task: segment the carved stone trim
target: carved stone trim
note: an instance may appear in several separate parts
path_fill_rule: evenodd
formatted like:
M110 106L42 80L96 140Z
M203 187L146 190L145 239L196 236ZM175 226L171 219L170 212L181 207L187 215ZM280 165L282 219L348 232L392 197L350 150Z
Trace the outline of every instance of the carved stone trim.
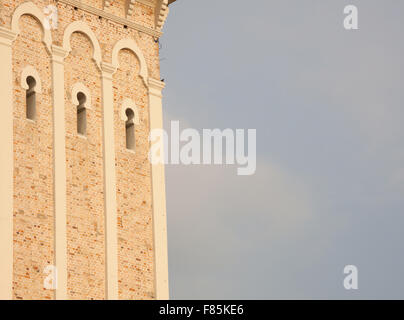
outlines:
M138 109L135 103L131 99L127 98L125 98L122 103L120 113L120 117L122 121L127 121L128 119L127 114L126 116L126 111L129 107L130 110L131 108L134 113L134 118L133 120L135 125L139 125L140 124L140 120L139 113Z
M165 83L159 80L151 78L148 78L148 82L149 94L160 98L162 97L162 90L164 89L165 85Z
M22 15L30 15L38 21L41 26L43 33L43 42L46 46L49 53L51 53L52 36L50 30L46 28L44 24L45 18L44 14L34 3L30 2L25 2L18 6L15 10L13 14L11 24L11 28L15 34L19 35L20 31L19 26L19 21Z
M17 35L14 31L8 29L3 27L0 27L0 44L3 44L7 46L11 47L12 42L16 39Z
M63 41L63 47L67 52L71 52L70 39L71 35L75 32L79 32L85 34L90 40L92 44L93 48L93 58L99 68L101 69L100 65L102 58L101 48L98 41L97 37L91 29L85 22L81 21L74 21L67 26L64 32Z
M71 96L71 100L73 104L73 105L78 106L79 104L79 102L77 96L78 93L81 92L86 96L86 100L85 107L87 110L92 110L92 106L91 108L92 102L91 93L89 89L83 83L79 82L77 83L75 83L72 87Z
M158 31L162 31L161 30L163 27L169 12L168 1L169 0L158 0L156 4L155 13L155 26Z
M29 88L28 84L27 83L27 79L29 76L35 79L36 83L36 84L33 91L37 93L42 93L42 86L40 77L38 72L34 67L29 65L25 67L21 73L21 75L20 84L23 89L28 90Z
M127 11L126 13L127 17L132 17L132 16L134 12L134 7L136 0L127 0Z
M61 3L63 3L87 12L104 18L119 24L125 25L129 28L131 28L152 36L155 37L160 37L162 34L162 32L144 26L124 18L118 17L99 9L86 5L79 1L75 0L57 0Z
M118 55L120 50L124 49L128 49L132 51L137 57L139 59L140 65L140 69L139 74L142 78L145 85L147 88L148 82L148 73L147 64L144 56L141 50L133 39L121 39L114 45L112 53L112 65L116 68L120 67L119 66L119 62Z

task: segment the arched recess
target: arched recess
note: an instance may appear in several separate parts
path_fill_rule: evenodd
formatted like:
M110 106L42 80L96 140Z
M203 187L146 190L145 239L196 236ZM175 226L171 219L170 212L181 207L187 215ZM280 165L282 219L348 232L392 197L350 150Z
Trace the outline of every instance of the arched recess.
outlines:
M29 87L26 80L27 80L28 77L31 77L35 79L36 83L35 88L35 92L40 93L42 93L42 89L41 82L39 74L35 68L31 66L26 66L21 73L21 77L20 82L22 88L28 91Z
M35 121L37 117L37 93L42 93L42 86L40 77L37 71L34 67L30 66L26 66L21 72L21 76L20 83L22 88L25 89L26 99L26 119L30 120Z
M92 100L91 99L91 95L90 90L82 83L81 82L74 84L72 87L72 91L71 96L72 102L75 106L79 105L79 101L77 97L78 93L82 92L86 97L86 109L92 110L91 109L91 104Z
M32 2L25 2L16 8L13 14L11 23L11 27L12 31L18 35L20 33L19 24L20 17L24 15L29 15L33 17L38 21L41 26L43 32L43 36L42 40L46 47L49 53L51 53L51 49L52 41L51 31L44 26L45 16L43 12Z
M92 44L93 50L93 59L96 63L99 69L101 70L101 66L100 66L102 58L100 46L96 36L87 24L82 21L74 21L67 26L64 32L63 41L62 47L68 52L72 51L71 47L70 42L71 35L75 32L79 32L85 34L90 40Z
M131 99L127 98L125 98L122 104L120 112L120 116L122 121L127 121L127 116L126 111L127 109L131 109L134 113L134 123L135 125L139 125L140 123L140 121L138 109L136 105Z
M81 83L75 83L72 88L72 102L76 107L77 123L77 133L82 136L87 136L87 110L91 110L91 95L89 89Z
M134 152L136 147L135 129L135 125L139 125L140 121L139 120L139 114L136 105L131 99L127 98L123 102L121 108L121 118L125 123L126 146L126 149Z
M139 75L141 76L146 87L148 87L148 70L147 66L146 61L142 52L136 43L133 39L120 39L114 46L112 52L112 65L116 68L120 67L119 66L119 62L118 55L120 50L124 49L128 49L132 51L137 57L139 60L140 64L140 68Z

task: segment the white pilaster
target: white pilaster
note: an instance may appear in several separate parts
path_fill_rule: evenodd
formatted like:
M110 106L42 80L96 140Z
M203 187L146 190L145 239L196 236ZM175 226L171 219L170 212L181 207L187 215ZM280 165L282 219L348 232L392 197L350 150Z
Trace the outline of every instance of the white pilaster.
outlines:
M16 33L0 26L0 95L1 99L0 118L0 144L1 148L0 157L0 300L8 300L12 299L13 263L13 170L14 166L13 161L13 104L12 67L12 42L16 37Z
M66 170L65 127L64 74L64 59L68 53L64 48L52 44L52 70L53 92L53 102L54 158L54 196L55 218L55 260L57 271L57 279L56 300L65 300L68 298L67 291L67 233L66 228L67 224L66 193Z
M110 300L118 300L118 245L117 222L116 176L115 165L114 119L113 92L112 80L112 76L116 69L115 67L107 63L101 62L102 80L102 92L103 114L103 147L104 169L104 188L105 210L105 230L106 234L105 239L106 253L106 298Z
M152 164L152 186L153 208L153 224L154 246L155 278L155 283L156 299L161 300L165 300L169 299L168 275L167 233L166 210L165 179L164 164ZM150 130L159 129L163 129L162 104L162 90L165 85L161 81L149 78L148 80L149 88Z

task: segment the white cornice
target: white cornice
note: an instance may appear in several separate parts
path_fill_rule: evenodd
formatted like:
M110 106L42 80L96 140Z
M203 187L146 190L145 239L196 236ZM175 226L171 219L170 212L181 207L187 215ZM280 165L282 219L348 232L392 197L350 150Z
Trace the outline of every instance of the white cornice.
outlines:
M150 94L157 97L162 97L162 90L164 89L165 85L165 83L159 80L151 78L148 78L148 82L149 94Z
M134 7L136 0L127 0L127 11L126 13L127 17L131 17L132 16L134 11Z
M156 30L144 26L124 18L119 17L111 14L104 11L84 4L79 1L75 0L57 0L60 2L71 6L76 7L82 10L109 20L122 25L126 25L128 27L150 35L155 37L159 37L163 34L160 30ZM163 0L166 1L168 0Z
M157 0L155 10L155 24L156 30L161 31L161 30L163 27L169 12L168 1L169 0Z
M148 6L153 7L155 6L155 1L153 0L135 0L138 2Z

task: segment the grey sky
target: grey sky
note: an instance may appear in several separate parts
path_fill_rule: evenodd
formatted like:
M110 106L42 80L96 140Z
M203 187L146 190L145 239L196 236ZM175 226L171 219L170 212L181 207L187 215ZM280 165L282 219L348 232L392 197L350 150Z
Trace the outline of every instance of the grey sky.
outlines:
M172 6L162 39L162 76L166 81L164 112L167 130L170 120L180 120L182 128L257 128L258 167L255 176L238 177L234 166L166 166L170 288L172 299L261 298L404 298L404 236L402 230L404 223L404 129L402 125L404 117L404 2L389 0L344 1L336 0L259 0L253 1L231 0L179 0ZM357 5L359 10L359 31L346 31L343 27L343 7L349 4ZM343 287L343 267L354 263L359 269L359 291L346 291Z

